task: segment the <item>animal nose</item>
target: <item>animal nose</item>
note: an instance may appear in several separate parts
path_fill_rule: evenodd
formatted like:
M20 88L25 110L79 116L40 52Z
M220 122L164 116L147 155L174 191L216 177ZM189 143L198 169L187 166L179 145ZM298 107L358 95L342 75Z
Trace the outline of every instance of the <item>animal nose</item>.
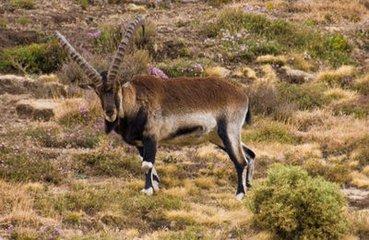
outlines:
M111 116L114 114L114 110L113 109L109 109L107 110L106 111L106 115Z

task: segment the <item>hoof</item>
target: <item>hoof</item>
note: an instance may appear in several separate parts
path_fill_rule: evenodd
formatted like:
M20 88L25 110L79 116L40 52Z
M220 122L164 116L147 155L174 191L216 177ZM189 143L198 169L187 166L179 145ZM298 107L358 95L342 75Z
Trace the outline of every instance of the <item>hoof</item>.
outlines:
M236 196L236 200L240 201L244 198L245 194L241 192L242 193L238 193Z
M142 164L141 169L146 173L151 169L153 168L153 164L151 162L143 161Z
M152 187L151 187L147 189L142 189L141 192L142 193L149 196L153 195L154 191Z

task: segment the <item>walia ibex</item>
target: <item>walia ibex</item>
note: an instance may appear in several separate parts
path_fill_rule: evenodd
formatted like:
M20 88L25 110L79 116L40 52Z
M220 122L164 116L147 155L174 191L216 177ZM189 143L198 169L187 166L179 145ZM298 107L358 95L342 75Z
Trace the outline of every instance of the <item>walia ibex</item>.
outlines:
M128 26L118 47L108 72L98 73L70 44L58 31L56 35L62 46L70 56L83 70L91 81L91 85L100 98L105 117L106 133L114 131L122 136L125 142L134 146L138 149L140 155L143 159L142 168L145 174L145 188L141 191L149 195L158 190L159 178L154 167L158 143L171 144L193 137L194 141L205 140L213 142L227 153L235 166L238 178L236 197L242 200L247 187L251 186L255 155L253 151L248 148L241 142L240 135L243 124L250 121L249 100L242 86L227 80L214 77L200 78L178 78L165 80L154 76L136 76L128 82L117 78L126 51L135 31L144 24L144 18L137 17Z

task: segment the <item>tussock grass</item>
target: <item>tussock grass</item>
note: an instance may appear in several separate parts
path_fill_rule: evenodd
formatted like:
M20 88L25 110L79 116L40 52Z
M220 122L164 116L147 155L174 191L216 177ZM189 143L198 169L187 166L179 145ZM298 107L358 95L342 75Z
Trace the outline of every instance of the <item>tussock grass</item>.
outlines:
M354 66L348 66L346 65L334 70L323 71L318 74L316 81L321 82L323 82L329 86L344 86L351 83L352 79L355 75L356 74L356 70Z

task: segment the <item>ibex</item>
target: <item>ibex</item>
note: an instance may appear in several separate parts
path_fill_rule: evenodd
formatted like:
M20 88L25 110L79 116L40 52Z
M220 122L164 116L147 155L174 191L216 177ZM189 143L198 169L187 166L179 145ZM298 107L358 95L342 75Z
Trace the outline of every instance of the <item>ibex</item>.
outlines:
M145 174L145 185L143 191L146 195L151 195L158 190L159 178L154 167L158 143L171 143L186 139L191 136L200 139L210 139L206 136L215 136L210 140L226 152L234 164L236 169L238 179L236 195L236 199L242 199L247 187L251 186L255 155L253 151L248 148L242 143L240 134L243 125L250 120L249 100L243 87L227 80L214 77L208 77L163 79L153 76L136 76L127 82L117 78L123 58L133 34L140 26L144 27L144 19L138 16L127 27L110 66L108 72L99 73L81 56L58 31L56 35L62 46L76 63L80 66L91 81L91 85L100 99L104 113L106 133L113 131L121 135L125 142L136 147L143 159L142 168Z

